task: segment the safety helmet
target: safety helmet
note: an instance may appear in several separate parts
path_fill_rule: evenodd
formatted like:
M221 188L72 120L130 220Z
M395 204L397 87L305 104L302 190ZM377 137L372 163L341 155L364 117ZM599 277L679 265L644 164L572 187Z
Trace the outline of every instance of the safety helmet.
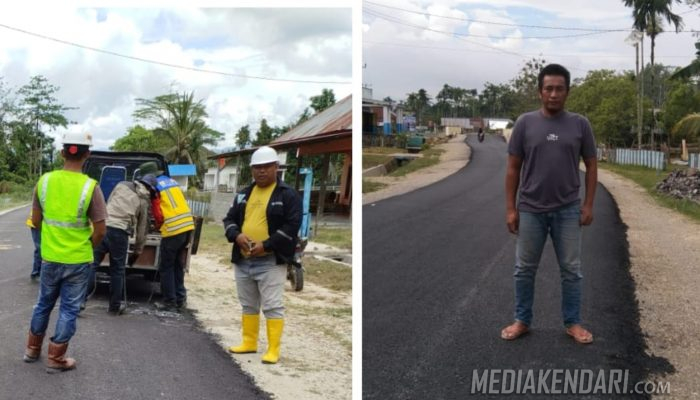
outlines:
M68 132L63 135L63 145L83 145L88 147L92 146L92 134L85 132Z
M255 151L252 155L250 165L251 166L273 163L279 163L279 159L276 151L272 148L268 146L262 146Z

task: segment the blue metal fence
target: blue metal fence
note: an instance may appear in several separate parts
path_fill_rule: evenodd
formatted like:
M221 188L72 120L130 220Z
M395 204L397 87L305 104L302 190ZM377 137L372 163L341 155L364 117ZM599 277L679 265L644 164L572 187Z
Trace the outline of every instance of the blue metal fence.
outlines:
M690 154L689 157L689 167L696 168L700 169L700 153L698 154Z
M199 216L204 218L208 216L210 205L210 203L206 202L199 201L187 200L189 206L194 216Z
M621 149L613 149L607 152L607 161L613 163L623 165L634 165L643 166L660 170L664 170L668 161L664 152L645 150ZM599 159L602 155L601 151L599 148Z

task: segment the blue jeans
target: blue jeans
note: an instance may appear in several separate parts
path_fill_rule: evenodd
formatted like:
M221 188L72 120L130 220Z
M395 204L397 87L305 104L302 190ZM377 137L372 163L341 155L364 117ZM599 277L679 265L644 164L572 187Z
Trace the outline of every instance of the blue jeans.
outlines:
M32 238L34 246L33 259L33 266L31 274L32 277L38 277L40 274L42 261L40 251L40 247L41 235L40 230L34 228L30 228Z
M561 307L564 324L568 326L580 323L580 311L582 278L580 260L581 237L580 214L580 203L576 202L551 212L541 213L532 213L520 211L519 231L516 244L516 263L514 276L515 284L515 319L529 326L532 319L532 309L534 298L535 277L547 236L550 235L558 261L561 281L562 299Z
M159 266L161 289L163 300L167 305L182 305L186 300L186 289L184 285L184 266L180 259L180 255L185 249L189 241L190 231L168 237L162 239L160 249L160 266Z
M70 341L76 330L76 319L80 309L80 305L85 295L87 283L89 264L66 264L43 262L40 278L40 289L37 303L34 309L30 326L31 332L36 335L41 335L45 334L49 321L50 315L57 300L60 296L59 316L56 325L54 335L51 339L54 343L64 343Z
M106 233L100 245L93 251L95 267L96 269L106 253L109 253L110 294L109 310L117 310L124 298L124 277L127 260L128 248L129 234L124 230L111 227L107 227ZM94 281L94 276L95 272L92 268L89 274L90 283ZM93 286L91 283L87 286Z

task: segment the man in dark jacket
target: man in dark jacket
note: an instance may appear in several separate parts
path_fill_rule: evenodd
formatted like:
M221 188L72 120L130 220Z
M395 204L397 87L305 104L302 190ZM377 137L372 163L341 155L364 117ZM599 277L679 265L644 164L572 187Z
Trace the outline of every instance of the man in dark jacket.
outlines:
M242 345L229 347L231 353L248 353L257 352L260 307L265 315L267 325L268 349L262 358L263 363L278 363L284 317L283 296L287 261L293 259L302 217L301 199L296 191L277 178L278 158L274 149L264 146L254 152L251 158L252 173L255 183L237 194L224 220L225 234L229 242L233 243L232 261L235 265L235 276L238 295L242 308Z

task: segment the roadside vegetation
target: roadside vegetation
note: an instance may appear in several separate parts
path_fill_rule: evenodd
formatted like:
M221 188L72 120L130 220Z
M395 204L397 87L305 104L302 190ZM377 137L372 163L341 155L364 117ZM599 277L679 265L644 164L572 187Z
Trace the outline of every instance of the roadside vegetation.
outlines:
M424 168L434 165L438 163L441 155L445 150L432 147L422 151L422 157L418 158L406 163L389 174L389 176L399 177Z
M363 179L362 184L362 193L368 193L372 192L377 191L387 186L386 184L378 182L369 181L365 179Z
M303 261L305 272L305 281L333 290L350 292L352 288L352 268L335 263L331 261L320 260L307 256ZM230 265L232 243L227 242L222 226L218 224L204 224L201 233L198 253L206 253L218 255L218 259L222 264ZM351 249L352 237L350 228L341 228L319 227L317 236L313 238L314 241L347 249Z
M700 222L700 204L686 199L678 199L669 196L656 190L656 185L667 177L669 173L674 170L657 172L656 170L639 166L621 165L602 162L598 164L602 168L632 180L644 188L655 200L658 204L681 213L699 222Z

